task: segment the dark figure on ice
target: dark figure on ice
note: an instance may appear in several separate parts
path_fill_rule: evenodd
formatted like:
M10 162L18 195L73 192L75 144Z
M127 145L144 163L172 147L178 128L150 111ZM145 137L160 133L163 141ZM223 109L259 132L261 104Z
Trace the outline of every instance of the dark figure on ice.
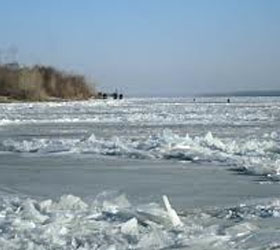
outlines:
M230 103L230 99L228 97L227 102L228 103Z
M116 92L112 94L114 100L115 100L119 97L118 96L117 92Z

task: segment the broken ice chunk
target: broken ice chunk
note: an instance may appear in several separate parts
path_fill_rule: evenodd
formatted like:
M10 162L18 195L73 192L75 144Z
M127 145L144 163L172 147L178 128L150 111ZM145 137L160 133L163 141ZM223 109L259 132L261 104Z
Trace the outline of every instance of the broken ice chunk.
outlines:
M175 226L182 226L183 224L176 212L173 208L172 208L167 196L165 195L163 195L163 201L169 217L173 225L173 226L177 227Z

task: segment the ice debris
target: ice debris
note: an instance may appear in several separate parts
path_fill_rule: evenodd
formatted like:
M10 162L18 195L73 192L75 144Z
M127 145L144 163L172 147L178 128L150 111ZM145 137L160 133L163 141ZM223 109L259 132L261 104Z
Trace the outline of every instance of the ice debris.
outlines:
M183 224L176 212L173 208L172 208L167 196L165 195L163 195L163 200L166 210L171 221L173 225L173 226L177 227L178 226L182 226Z

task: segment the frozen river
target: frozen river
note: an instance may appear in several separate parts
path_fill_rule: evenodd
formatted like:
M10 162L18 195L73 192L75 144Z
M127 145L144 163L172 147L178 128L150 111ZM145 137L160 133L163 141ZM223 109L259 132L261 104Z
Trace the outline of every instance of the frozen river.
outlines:
M85 102L0 104L0 249L180 249L280 249L280 185L280 98L233 98L228 105L225 98L197 98L196 102L189 98L158 98L128 99L119 101L107 100L96 100ZM178 215L170 211L161 198L166 194Z

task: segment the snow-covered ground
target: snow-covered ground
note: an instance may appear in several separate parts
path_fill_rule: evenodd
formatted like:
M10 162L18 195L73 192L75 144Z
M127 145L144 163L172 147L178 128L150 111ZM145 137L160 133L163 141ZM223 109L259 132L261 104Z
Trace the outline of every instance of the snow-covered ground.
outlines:
M195 102L187 98L166 98L126 99L121 101L103 100L85 102L0 104L0 249L168 249L172 248L187 249L275 249L280 246L279 234L280 200L279 190L280 170L280 98L233 98L226 104L226 98L197 98ZM168 208L161 198L166 194L170 200L172 208Z

